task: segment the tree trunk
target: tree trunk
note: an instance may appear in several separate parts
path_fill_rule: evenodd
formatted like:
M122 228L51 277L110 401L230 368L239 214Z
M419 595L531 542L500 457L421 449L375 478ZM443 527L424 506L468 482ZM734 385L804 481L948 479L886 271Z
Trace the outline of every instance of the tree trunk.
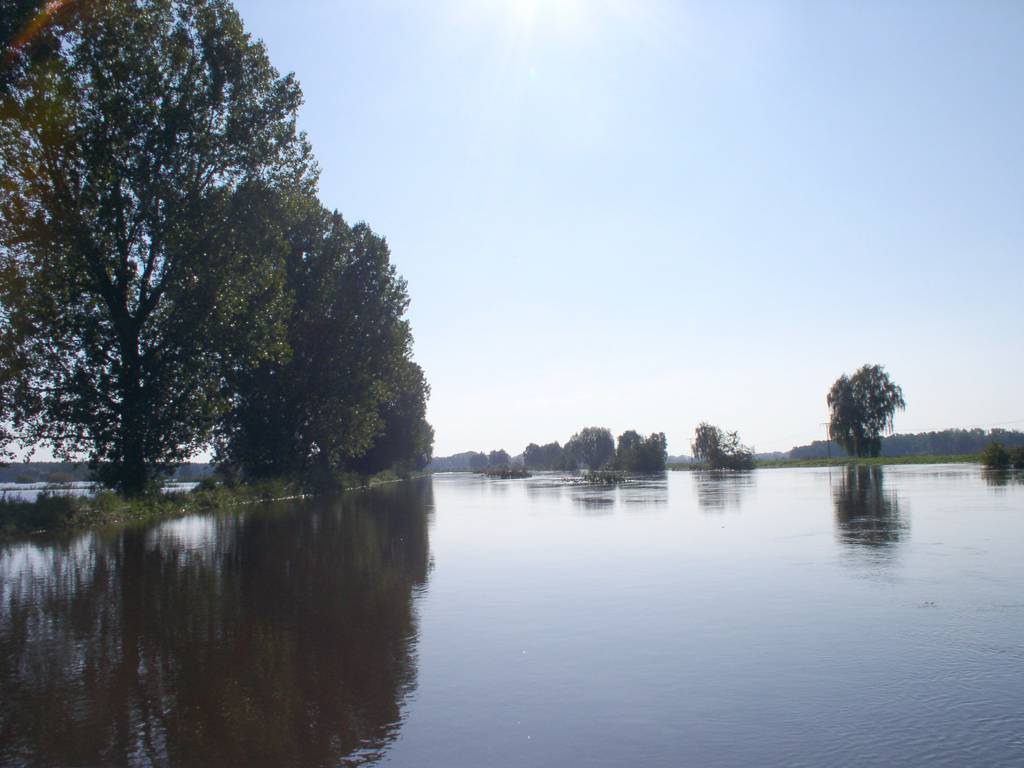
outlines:
M150 478L147 468L146 433L146 406L142 384L141 357L139 353L139 334L137 328L126 329L122 336L122 368L120 378L121 400L120 431L114 453L116 465L113 479L117 488L127 496L139 496L145 492Z

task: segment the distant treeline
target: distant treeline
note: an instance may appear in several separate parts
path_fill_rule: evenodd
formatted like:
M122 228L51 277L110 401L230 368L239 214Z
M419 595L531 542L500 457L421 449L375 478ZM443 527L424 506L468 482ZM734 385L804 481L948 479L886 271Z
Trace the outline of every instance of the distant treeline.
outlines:
M881 438L881 457L894 457L920 455L956 455L979 454L993 441L998 442L1008 448L1024 446L1024 432L1000 429L985 430L981 429L949 429L941 431L885 436ZM826 458L829 454L829 444L825 441L815 441L810 444L792 448L786 457L795 460ZM836 457L845 457L849 454L834 441L831 446L831 456Z
M667 442L664 433L653 433L646 437L633 430L627 430L615 440L609 429L596 427L587 427L576 433L563 445L556 441L542 445L531 443L527 445L522 454L512 457L503 449L488 453L471 451L434 459L427 468L434 472L457 471L481 471L496 467L520 465L530 470L564 471L614 469L631 472L657 472L665 469L667 457Z
M18 462L8 465L0 465L0 483L56 483L85 482L94 479L92 470L85 464L74 464L66 462ZM186 463L177 466L167 479L174 482L197 482L214 473L214 466L208 463Z

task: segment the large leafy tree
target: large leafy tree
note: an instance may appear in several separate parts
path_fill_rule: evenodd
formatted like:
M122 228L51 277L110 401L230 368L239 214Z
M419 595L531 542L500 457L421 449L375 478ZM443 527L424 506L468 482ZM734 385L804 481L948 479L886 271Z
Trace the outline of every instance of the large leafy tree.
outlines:
M665 469L667 458L667 442L664 433L652 433L649 437L645 438L634 430L629 430L619 435L616 453L616 465L623 470L633 472L657 472Z
M222 466L250 478L294 477L327 487L345 470L374 471L396 463L411 468L423 467L429 459L433 433L424 417L428 389L421 370L411 360L412 335L405 314L408 304L406 285L394 270L386 241L363 224L349 226L339 214L328 212L312 200L299 219L292 220L288 230L287 287L292 300L286 330L291 356L285 361L272 360L238 371L231 384L236 398L223 424L217 453Z
M401 474L407 474L425 468L432 458L434 431L426 419L426 402L429 395L429 389L422 368L412 360L402 360L390 375L385 396L378 409L381 420L380 428L372 446L366 453L352 463L352 468L364 474L370 474L393 468Z
M557 441L542 445L531 443L523 450L524 463L525 469L551 470L564 468L565 460L562 446Z
M140 492L155 473L201 447L227 403L225 384L235 369L281 353L285 345L277 323L284 295L275 262L285 251L284 233L264 213L269 204L310 193L316 177L305 140L296 133L295 119L301 96L297 82L274 71L261 44L250 39L230 4L221 0L106 0L45 18L43 53L26 43L7 59L0 112L0 305L5 369L20 366L9 416L23 444L49 443L61 458L91 460L103 478L127 492ZM12 28L32 4L22 2L4 22Z
M574 434L566 444L564 450L568 463L575 467L584 467L595 470L612 462L615 456L615 445L611 432L607 428L587 427Z
M864 365L851 376L844 374L835 381L827 395L827 402L830 412L829 434L831 438L840 444L849 454L857 456L878 456L881 450L881 437L884 432L892 433L895 411L904 409L906 405L901 388L892 381L881 365Z

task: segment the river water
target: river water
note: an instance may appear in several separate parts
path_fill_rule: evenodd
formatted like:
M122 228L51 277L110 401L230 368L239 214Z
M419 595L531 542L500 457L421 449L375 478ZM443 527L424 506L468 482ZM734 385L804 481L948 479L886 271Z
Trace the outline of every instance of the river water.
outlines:
M136 528L0 545L0 765L61 765L714 766L1024 766L1024 485L1016 475L987 476L978 467L957 465L874 469L780 469L733 475L678 472L607 490L569 486L554 474L510 482L454 473L324 500L266 506Z

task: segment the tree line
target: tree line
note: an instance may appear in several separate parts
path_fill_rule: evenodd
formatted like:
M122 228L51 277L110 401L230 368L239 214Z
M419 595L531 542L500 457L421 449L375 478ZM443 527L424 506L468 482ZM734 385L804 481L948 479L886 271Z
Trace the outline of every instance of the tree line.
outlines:
M667 442L664 433L653 433L645 437L634 430L627 430L614 439L609 428L587 427L576 433L563 445L556 441L542 445L530 443L519 456L512 457L503 449L487 453L471 451L434 459L428 467L433 471L476 471L521 465L527 470L548 471L568 471L610 469L640 473L659 472L665 469L667 457Z
M986 430L980 429L950 429L938 431L882 436L879 455L885 457L893 457L917 455L960 455L979 454L992 442L998 442L1009 448L1024 446L1024 432L1013 430L998 429ZM823 458L829 455L830 447L826 441L821 440L795 447L788 452L787 457L794 459L808 459ZM839 443L832 443L831 456L844 457L849 455Z
M346 472L421 468L429 460L434 432L424 418L428 388L422 369L413 361L407 286L392 265L387 241L364 224L351 224L317 199L318 168L307 139L295 126L302 91L292 75L280 76L227 0L110 0L101 4L56 4L23 0L4 6L0 29L15 41L4 54L0 92L0 449L49 447L60 460L87 461L101 481L128 494L142 493L157 478L206 447L225 473L237 478L289 477L324 486ZM16 33L40 17L46 21L30 39Z
M542 470L613 469L630 472L645 473L659 472L665 469L667 457L667 441L664 432L652 433L646 437L634 430L627 430L614 439L609 429L598 427L586 427L573 435L564 445L554 442L541 445L530 443L523 451L523 464L528 469Z

